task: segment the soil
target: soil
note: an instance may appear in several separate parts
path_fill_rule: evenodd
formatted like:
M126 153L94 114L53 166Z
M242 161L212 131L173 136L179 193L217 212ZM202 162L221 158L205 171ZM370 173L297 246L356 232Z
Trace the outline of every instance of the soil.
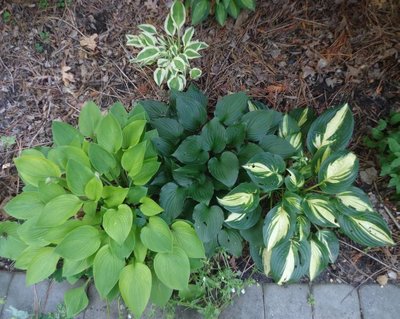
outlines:
M196 63L205 73L197 84L209 96L211 113L218 98L230 92L244 91L280 111L288 111L297 107L311 106L319 113L329 107L346 102L351 105L357 123L351 147L359 157L362 171L372 167L379 171L374 152L363 146L363 138L378 121L392 110L400 110L400 4L398 0L354 0L312 1L269 0L258 1L256 12L243 12L237 20L229 20L222 29L212 18L197 27L195 37L211 45ZM129 108L135 100L146 98L167 100L167 88L157 88L152 79L152 68L141 68L128 62L136 52L125 46L125 33L135 34L139 23L152 23L160 29L171 1L153 0L109 0L91 1L87 0L51 1L41 1L0 1L0 136L15 136L15 144L0 148L0 219L6 218L1 206L19 191L21 187L12 160L22 149L51 143L51 122L56 119L75 124L81 107L90 98L104 109L119 99ZM381 275L400 278L400 246L364 250L342 237L340 257L318 280L358 284L375 280ZM395 242L400 242L400 214L393 203L388 200L390 193L383 178L375 177L369 185L358 179L357 184L371 195L378 210L389 223ZM252 268L251 262L245 258L232 264L247 271ZM3 267L11 266L3 260Z

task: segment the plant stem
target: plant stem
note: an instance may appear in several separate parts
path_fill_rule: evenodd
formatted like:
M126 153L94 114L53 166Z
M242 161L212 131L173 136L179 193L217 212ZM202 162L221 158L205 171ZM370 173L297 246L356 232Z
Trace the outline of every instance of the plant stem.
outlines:
M307 192L316 188L323 184L322 182L320 183L318 183L304 190L306 192Z

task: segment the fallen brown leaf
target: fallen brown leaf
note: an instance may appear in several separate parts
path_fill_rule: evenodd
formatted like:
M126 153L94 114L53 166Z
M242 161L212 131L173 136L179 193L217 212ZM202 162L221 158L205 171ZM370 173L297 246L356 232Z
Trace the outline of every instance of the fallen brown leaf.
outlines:
M270 85L266 87L266 91L269 93L281 93L286 91L286 86L283 84L273 84L275 85Z
M97 46L96 39L99 36L96 34L94 34L90 36L89 37L85 36L82 37L80 41L80 45L83 47L85 47L93 51L95 50Z
M386 275L381 275L376 278L378 279L376 279L379 284L379 285L384 286L388 283L388 276Z
M65 65L61 67L62 76L62 80L63 80L65 86L69 85L70 83L75 82L74 77L75 76L71 73L68 72L71 70L71 67Z

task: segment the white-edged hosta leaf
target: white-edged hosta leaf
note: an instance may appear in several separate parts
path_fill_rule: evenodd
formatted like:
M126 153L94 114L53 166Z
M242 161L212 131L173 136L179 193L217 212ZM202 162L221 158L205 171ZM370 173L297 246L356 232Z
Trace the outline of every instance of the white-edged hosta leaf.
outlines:
M160 54L160 51L158 47L154 46L147 46L139 52L135 60L137 63L146 64L150 64L154 62Z
M217 235L222 228L224 220L224 214L222 210L219 206L213 206L209 207L202 202L194 207L193 216L195 229L198 235L203 242L209 242L216 239Z
M294 169L288 169L286 170L290 173L289 174L286 178L285 176L285 184L289 191L295 191L304 186L305 181L304 177L301 173Z
M156 29L153 25L149 24L142 24L138 25L138 28L144 32L151 34L157 34L157 30Z
M320 185L321 190L327 193L334 194L347 190L350 185L354 182L357 176L358 172L359 163L357 158L354 153L344 151L340 151L333 154L326 159L322 164L320 170L318 174L318 182Z
M186 29L182 37L182 41L185 48L190 43L194 34L194 28L192 27L190 27Z
M311 252L309 268L309 276L311 281L315 279L319 274L319 273L327 267L329 260L329 253L325 246L316 239L311 239L310 242L310 248Z
M286 139L288 137L294 134L296 134L300 132L300 127L296 120L288 114L283 115L283 116L279 126L279 136Z
M335 262L338 256L339 252L339 242L336 236L332 231L324 229L325 230L320 230L316 232L316 237L319 241L320 243L324 245L327 250L329 254L329 259L331 263Z
M337 194L336 197L343 206L341 208L344 210L349 207L359 212L374 212L373 208L369 198L367 194L359 188L353 186L346 191Z
M237 180L239 171L239 162L235 154L231 152L227 151L223 153L219 158L215 157L211 158L208 162L208 169L211 175L220 182L229 187L234 186Z
M346 147L350 140L353 132L354 124L354 119L349 105L347 103L342 106L331 109L325 112L314 121L309 130L307 138L307 146L310 152L314 153L323 146L330 146L333 151L340 150Z
M168 15L164 22L164 29L166 33L170 36L174 36L177 30L177 29L172 18L170 14L168 14Z
M170 64L170 60L165 58L159 58L157 61L157 66L161 68L168 68L169 64Z
M183 58L182 58L178 56L174 58L171 63L171 67L172 67L174 71L178 72L182 72L182 73L186 72L187 65Z
M315 194L307 194L303 201L302 206L304 212L311 222L319 226L330 227L338 227L337 219L338 213L332 201L327 197L323 195Z
M246 164L242 166L245 169L252 180L255 183L266 192L269 192L278 188L282 185L284 179L281 174L284 172L286 164L282 158L278 155L266 152L257 154L249 160Z
M249 212L253 210L258 206L259 202L259 190L254 184L250 183L242 183L229 192L228 194L221 198L217 198L219 204L229 211L233 213L244 213Z
M168 79L167 82L169 89L174 89L182 92L186 85L186 79L184 76L176 74L171 74Z
M198 68L195 67L191 69L189 73L190 74L190 78L194 80L196 80L200 78L202 74L202 70Z
M152 46L156 46L157 42L157 38L152 35L145 32L140 35L140 37L141 41L147 46L145 47Z
M266 216L263 231L264 244L265 244L267 250L273 250L271 249L279 243L279 242L288 237L292 231L295 221L293 215L282 205L277 205L268 212Z
M378 246L392 245L395 243L391 237L390 232L386 223L381 216L376 213L372 212L367 212L365 213L355 213L351 215L340 214L338 220L341 228L346 235L354 241L362 245L371 247Z
M137 35L131 35L127 34L126 37L127 42L126 43L127 46L132 46L136 48L143 48L144 46L143 42L141 41L139 36Z
M193 50L197 52L203 49L205 49L209 47L205 42L196 41L192 41L191 43L187 45L185 49L188 49Z
M170 14L175 26L178 30L184 25L186 18L186 10L184 5L181 1L177 0L179 1L174 1L174 2L171 8Z
M165 79L166 79L168 72L166 69L158 67L154 72L153 75L154 80L158 86L161 86Z

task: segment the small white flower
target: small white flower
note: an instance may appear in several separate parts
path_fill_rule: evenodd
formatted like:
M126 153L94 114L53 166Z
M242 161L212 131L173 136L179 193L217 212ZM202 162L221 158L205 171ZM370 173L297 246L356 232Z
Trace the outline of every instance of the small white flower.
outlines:
M243 294L245 294L245 289L242 289L241 292Z
M222 280L224 280L225 279L222 275Z
M231 288L231 292L234 293L236 292L235 288Z
M202 278L203 282L206 282L206 277L204 277Z
M128 319L131 319L132 317L129 313L128 315Z

